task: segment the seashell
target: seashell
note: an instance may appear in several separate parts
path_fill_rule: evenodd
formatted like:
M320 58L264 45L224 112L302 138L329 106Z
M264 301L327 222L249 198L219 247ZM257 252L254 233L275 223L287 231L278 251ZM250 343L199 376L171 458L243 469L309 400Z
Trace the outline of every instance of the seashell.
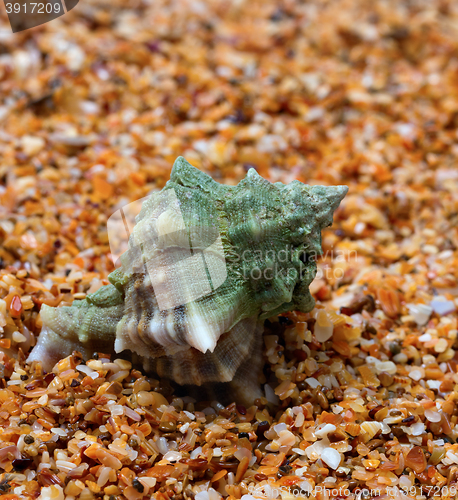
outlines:
M321 254L321 230L332 223L332 214L348 190L346 186L310 186L294 181L287 185L266 181L253 168L237 186L221 185L180 157L175 161L170 179L162 191L153 194L144 201L129 240L128 250L120 256L120 267L108 276L110 284L69 307L52 308L44 305L41 310L43 329L28 361L39 360L48 371L55 362L77 349L87 359L95 351L127 351L148 370L182 384L204 385L210 383L225 387L243 399L260 394L258 376L261 371L262 324L265 319L292 310L309 312L315 304L308 288L316 273L315 255Z

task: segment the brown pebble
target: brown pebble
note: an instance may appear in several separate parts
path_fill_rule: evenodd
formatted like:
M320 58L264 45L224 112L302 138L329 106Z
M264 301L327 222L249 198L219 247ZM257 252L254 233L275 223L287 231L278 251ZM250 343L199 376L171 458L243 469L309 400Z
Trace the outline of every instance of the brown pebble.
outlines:
M406 466L411 468L414 472L418 474L422 472L426 469L427 465L426 458L422 449L420 446L414 446L408 453L405 460Z
M246 408L242 405L237 405L236 408L239 414L240 413L242 415L246 415Z
M328 400L322 391L318 391L317 394L317 398L318 402L322 409L326 410L329 408L329 404Z
M264 432L266 432L270 427L270 425L268 421L262 421L261 423L260 421L257 427L256 432L258 436L261 435L263 436Z
M266 447L270 442L266 439L265 439L261 441L256 445L256 449L257 449L262 452L264 452Z
M116 382L112 382L108 387L107 386L106 393L110 394L117 395L121 394L123 387L118 381L114 381Z
M133 437L131 437L128 441L128 445L133 448L135 448L139 446L139 444L138 440Z
M378 376L379 379L382 386L387 387L388 387L393 384L393 378L389 373L385 372L381 372Z
M375 418L376 413L384 408L385 407L381 405L377 405L377 406L370 410L369 413L369 417L373 419Z
M359 484L360 483L356 480L353 480L353 479L348 482L348 486L347 486L350 491L354 490Z
M384 446L385 442L384 440L380 439L374 439L365 444L371 451L381 446L382 447Z
M187 464L192 471L203 470L207 468L209 466L207 460L199 458L195 459L191 459L187 461Z
M298 381L297 386L300 391L303 391L307 389L308 385L305 381Z
M159 426L159 429L164 432L173 432L175 431L177 427L176 422L172 421L168 421L164 422L161 422Z
M340 307L340 313L350 316L357 313L361 313L364 308L366 310L372 313L375 309L375 301L373 295L367 294L369 295L364 295L356 297L350 305L346 307Z
M343 401L343 391L338 387L333 389L334 397L335 400L339 402L342 401Z
M305 361L306 358L307 360L307 353L301 349L297 349L293 351L293 357L294 357L299 361Z

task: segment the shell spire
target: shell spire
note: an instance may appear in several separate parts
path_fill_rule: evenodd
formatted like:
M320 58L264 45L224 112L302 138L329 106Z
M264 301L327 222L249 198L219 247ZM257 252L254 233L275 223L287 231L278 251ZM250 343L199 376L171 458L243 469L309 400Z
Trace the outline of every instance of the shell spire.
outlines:
M236 186L221 185L180 157L174 163L170 179L162 190L146 198L135 220L126 251L120 257L121 267L108 276L111 284L70 307L43 310L43 333L29 359L39 359L52 339L59 340L49 352L66 355L79 346L98 345L102 341L117 352L129 351L142 360L145 366L180 383L226 382L240 380L240 369L245 373L250 369L249 359L260 366L259 342L263 319L291 310L310 311L315 303L308 289L317 272L313 256L321 253L321 230L332 223L333 213L348 190L346 186L308 186L296 180L286 185L280 182L272 183L262 177L252 168Z

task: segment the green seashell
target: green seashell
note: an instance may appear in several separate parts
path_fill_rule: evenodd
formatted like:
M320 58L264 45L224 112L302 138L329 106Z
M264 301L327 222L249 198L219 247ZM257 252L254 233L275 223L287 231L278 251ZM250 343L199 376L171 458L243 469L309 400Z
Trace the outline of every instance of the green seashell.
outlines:
M269 182L250 169L246 177L235 186L221 185L179 156L173 167L170 180L161 192L153 194L144 202L129 240L129 248L121 257L121 267L109 275L110 284L69 307L54 308L42 306L43 329L28 361L39 360L49 370L57 360L77 349L87 358L95 351L129 351L148 369L181 384L229 383L244 399L259 392L258 375L262 362L261 354L262 320L290 310L309 312L315 304L308 288L316 273L315 256L321 253L321 230L332 223L333 213L348 190L346 186L310 186L294 181L287 185Z

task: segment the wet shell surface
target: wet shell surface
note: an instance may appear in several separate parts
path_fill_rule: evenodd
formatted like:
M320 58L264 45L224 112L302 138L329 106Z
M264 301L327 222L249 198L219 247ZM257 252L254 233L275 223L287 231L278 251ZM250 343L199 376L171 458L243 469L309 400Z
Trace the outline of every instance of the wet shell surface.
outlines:
M128 249L120 258L120 267L108 276L110 284L69 307L52 308L44 305L41 310L43 329L28 361L39 360L47 370L59 359L78 349L87 358L94 352L130 351L133 357L143 363L144 369L183 384L229 383L233 385L235 393L242 385L244 395L257 393L257 378L261 368L262 324L265 319L290 310L310 311L315 304L308 288L316 273L315 256L321 254L321 230L332 223L332 214L348 190L346 186L308 186L296 180L287 185L265 181L253 168L237 186L221 185L180 157L175 161L170 180L161 192L151 194L144 202L129 239Z

